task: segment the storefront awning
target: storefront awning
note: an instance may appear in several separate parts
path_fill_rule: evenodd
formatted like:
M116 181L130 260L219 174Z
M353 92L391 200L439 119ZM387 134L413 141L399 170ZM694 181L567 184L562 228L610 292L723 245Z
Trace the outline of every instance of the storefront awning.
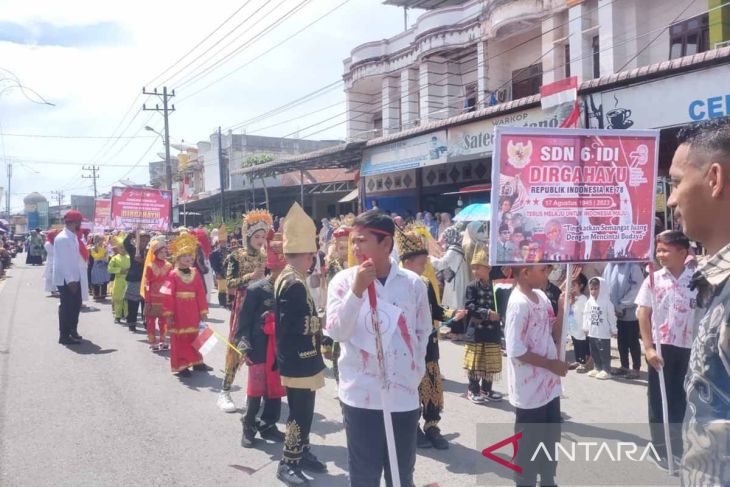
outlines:
M357 199L359 195L359 190L356 188L346 195L340 199L339 198L338 203L346 203L351 202Z

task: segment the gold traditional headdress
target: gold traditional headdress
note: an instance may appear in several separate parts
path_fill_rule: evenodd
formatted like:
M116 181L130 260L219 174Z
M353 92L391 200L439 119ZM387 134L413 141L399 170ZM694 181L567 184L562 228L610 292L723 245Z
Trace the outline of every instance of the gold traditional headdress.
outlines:
M197 238L189 233L183 233L172 241L170 245L170 249L174 258L176 259L183 255L195 255L197 247L199 244Z
M166 245L166 241L164 236L160 235L151 239L148 248L148 252L153 256L158 251Z
M247 239L251 237L255 233L260 230L262 230L267 233L273 224L273 219L271 214L265 210L254 210L245 214L243 218L244 233Z
M422 235L412 226L410 226L401 231L397 230L395 236L395 240L401 260L406 260L419 255L428 255L428 251L426 246L426 242Z
M488 248L485 244L479 243L476 246L470 265L476 265L489 266L489 259Z
M315 223L306 213L299 204L295 202L287 214L285 220L283 230L283 250L285 254L310 253L317 253L316 237L317 235Z

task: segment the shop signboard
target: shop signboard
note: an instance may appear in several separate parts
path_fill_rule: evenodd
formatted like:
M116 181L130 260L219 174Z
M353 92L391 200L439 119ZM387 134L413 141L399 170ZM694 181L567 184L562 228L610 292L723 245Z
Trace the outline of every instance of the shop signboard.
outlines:
M658 128L674 126L702 120L724 117L730 115L730 88L727 81L730 76L730 65L724 64L719 66L656 80L619 89L587 95L585 99L590 128L622 129L639 128Z
M498 190L492 192L491 204L492 214L490 264L495 265L526 263L644 262L652 260L657 165L658 161L658 131L650 130L618 132L594 129L539 129L498 127L496 133L492 180L499 181Z
M446 130L442 130L366 149L363 155L363 161L360 175L368 176L425 167L433 165L447 163L447 155Z
M112 189L111 210L111 222L112 228L126 231L143 230L164 232L170 230L171 208L171 192L167 190L162 190L150 188L115 187Z
M447 154L448 162L456 162L491 157L494 149L495 134L493 130L497 127L524 127L559 128L569 112L557 107L543 110L539 107L467 124L448 128L448 150Z

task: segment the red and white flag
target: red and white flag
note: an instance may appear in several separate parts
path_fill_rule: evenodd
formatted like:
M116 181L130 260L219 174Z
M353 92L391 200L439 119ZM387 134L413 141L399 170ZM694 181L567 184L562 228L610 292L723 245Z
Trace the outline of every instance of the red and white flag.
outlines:
M541 86L540 90L541 100L541 107L543 111L552 110L557 110L559 114L559 119L563 120L560 127L565 128L577 127L580 116L580 112L577 95L578 85L578 81L576 75L571 77Z
M206 326L199 334L192 344L195 349L202 355L205 355L213 349L218 342L218 337L217 339L216 334L210 326Z

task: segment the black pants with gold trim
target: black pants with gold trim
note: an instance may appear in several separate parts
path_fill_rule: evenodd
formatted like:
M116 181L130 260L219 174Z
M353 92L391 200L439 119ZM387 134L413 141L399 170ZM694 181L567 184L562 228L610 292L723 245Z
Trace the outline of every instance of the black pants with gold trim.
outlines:
M424 420L424 424L423 428L424 432L430 428L437 427L441 417L440 413L443 408L444 399L442 379L438 362L426 362L426 373L419 386L419 392L421 407L421 415Z
M309 436L313 419L316 391L308 389L291 388L287 387L287 398L289 410L284 443L282 463L291 464L297 464L301 460L304 450L309 448Z

